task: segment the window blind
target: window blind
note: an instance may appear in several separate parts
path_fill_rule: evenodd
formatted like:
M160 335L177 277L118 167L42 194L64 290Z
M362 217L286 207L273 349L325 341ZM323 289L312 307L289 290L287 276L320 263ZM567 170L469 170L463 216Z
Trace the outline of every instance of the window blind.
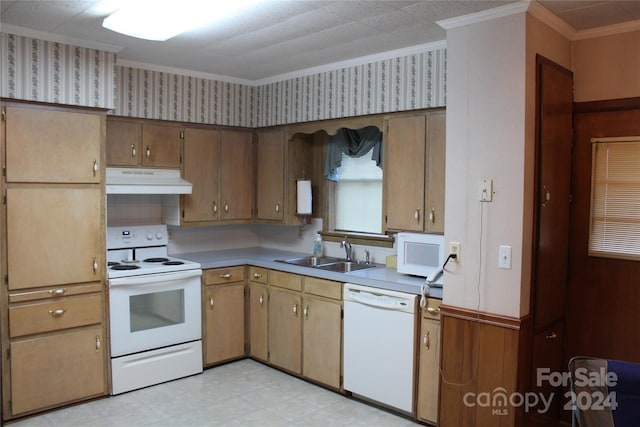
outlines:
M640 260L640 136L617 138L592 138L591 221L589 243L589 255L613 258Z

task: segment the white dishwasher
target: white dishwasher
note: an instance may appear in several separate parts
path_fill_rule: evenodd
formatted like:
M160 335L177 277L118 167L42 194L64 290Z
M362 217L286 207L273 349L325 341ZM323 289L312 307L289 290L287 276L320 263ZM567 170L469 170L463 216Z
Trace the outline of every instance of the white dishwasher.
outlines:
M344 308L344 326L343 363L344 389L351 392L354 396L363 398L413 414L414 410L414 373L415 361L417 296L409 294L346 283L343 288Z

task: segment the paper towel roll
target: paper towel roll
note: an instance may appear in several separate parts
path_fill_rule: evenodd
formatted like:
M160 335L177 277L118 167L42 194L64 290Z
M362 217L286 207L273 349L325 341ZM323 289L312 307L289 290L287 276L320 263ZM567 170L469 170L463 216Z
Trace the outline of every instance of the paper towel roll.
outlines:
M312 201L311 180L297 180L297 214L302 215L310 215L312 212Z

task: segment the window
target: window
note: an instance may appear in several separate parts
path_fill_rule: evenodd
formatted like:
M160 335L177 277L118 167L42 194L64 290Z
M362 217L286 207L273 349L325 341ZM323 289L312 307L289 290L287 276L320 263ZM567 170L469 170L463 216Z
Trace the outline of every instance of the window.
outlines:
M382 233L382 182L383 172L372 158L373 149L361 157L351 157L343 153L341 166L336 169L333 178L336 182L335 189L335 230L370 233Z
M636 137L612 138L592 138L592 165L591 210L589 248L589 255L596 256L640 260L640 136Z

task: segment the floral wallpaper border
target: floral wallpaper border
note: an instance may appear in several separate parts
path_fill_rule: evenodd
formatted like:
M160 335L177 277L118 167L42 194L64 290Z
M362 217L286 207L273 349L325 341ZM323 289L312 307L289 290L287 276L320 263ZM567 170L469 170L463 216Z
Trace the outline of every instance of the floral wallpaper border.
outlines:
M249 127L260 127L389 112L446 106L446 70L447 52L444 48L298 77L259 86L225 82L178 74L116 65L116 54L85 48L76 47L6 33L2 33L0 58L2 62L1 97L112 109L115 115L187 122Z

